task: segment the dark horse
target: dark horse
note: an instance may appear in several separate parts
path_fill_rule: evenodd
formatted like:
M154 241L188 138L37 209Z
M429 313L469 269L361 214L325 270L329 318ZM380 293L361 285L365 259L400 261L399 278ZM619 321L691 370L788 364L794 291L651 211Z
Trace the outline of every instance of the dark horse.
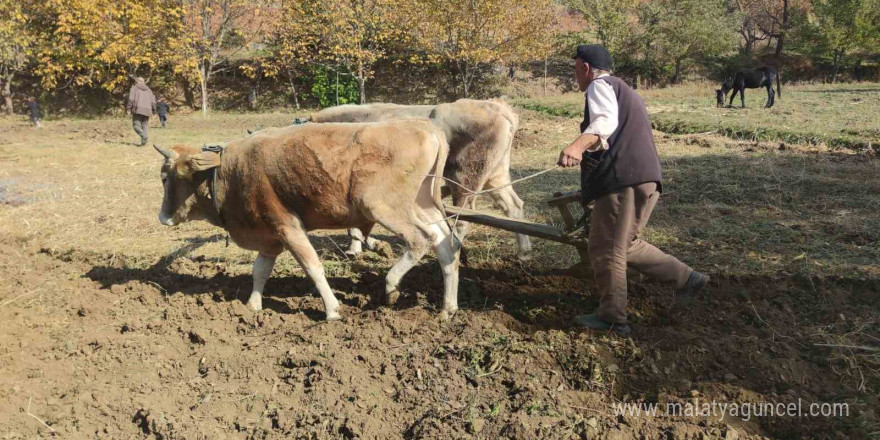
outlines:
M733 78L729 78L722 83L721 89L716 91L717 107L723 107L726 95L732 88L734 91L730 98L730 107L738 92L740 95L742 108L745 108L745 102L744 93L746 88L756 88L765 87L767 91L768 97L765 108L772 107L775 102L775 94L773 90L773 83L775 79L777 92L781 98L781 91L780 78L778 73L775 69L768 67L765 67L752 70L739 70L735 72Z

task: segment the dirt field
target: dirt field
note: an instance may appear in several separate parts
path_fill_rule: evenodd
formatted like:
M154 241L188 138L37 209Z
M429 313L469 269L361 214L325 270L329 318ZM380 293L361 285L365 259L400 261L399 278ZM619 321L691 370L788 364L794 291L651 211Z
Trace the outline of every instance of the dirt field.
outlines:
M860 439L880 436L880 329L880 246L880 162L872 155L794 145L734 141L721 137L656 135L666 174L665 191L646 238L714 278L705 295L688 307L671 309L672 289L636 277L631 284L632 338L578 330L568 325L573 315L591 311L598 303L596 288L587 270L566 270L579 260L572 248L536 240L537 260L518 264L511 234L479 227L468 237L469 265L462 269L461 310L450 323L437 320L442 282L436 262L429 256L404 279L401 300L393 309L376 305L385 274L401 247L381 230L392 246L351 259L339 252L348 242L342 231L315 234L313 242L324 260L329 281L343 304L344 321L325 324L316 291L289 255L282 255L266 288L265 311L253 314L242 303L250 292L252 254L225 244L223 231L201 222L166 228L158 224L160 156L151 149L133 147L136 137L124 119L47 121L43 130L33 130L21 120L0 120L0 439L49 438L168 439L391 439L395 438L628 439ZM222 115L171 118L168 130L152 129L153 140L164 145L229 140L252 128L288 124L294 114ZM521 176L550 166L576 127L576 121L524 111L512 168ZM700 404L711 402L746 403L827 403L847 404L848 415L829 417L721 417L664 415L667 403ZM561 222L542 202L551 192L577 188L577 171L554 171L517 187L533 221ZM613 403L660 403L658 415L615 414Z

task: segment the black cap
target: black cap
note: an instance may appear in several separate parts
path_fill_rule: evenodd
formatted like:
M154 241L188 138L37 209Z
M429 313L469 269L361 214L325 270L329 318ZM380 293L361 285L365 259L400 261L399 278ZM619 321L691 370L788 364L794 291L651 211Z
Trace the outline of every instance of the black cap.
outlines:
M613 66L612 57L605 47L599 44L592 44L590 45L578 45L575 56L573 56L573 59L580 59L584 62L590 65L590 67L605 70L612 70Z

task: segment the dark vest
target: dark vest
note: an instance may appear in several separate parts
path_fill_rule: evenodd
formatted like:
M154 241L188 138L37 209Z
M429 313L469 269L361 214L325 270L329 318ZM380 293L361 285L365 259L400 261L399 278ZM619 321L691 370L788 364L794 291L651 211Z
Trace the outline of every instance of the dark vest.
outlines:
M644 102L640 96L620 78L607 76L593 81L604 81L611 85L616 95L619 108L618 127L608 139L608 150L601 152L590 153L590 157L599 161L599 165L591 172L583 168L586 162L582 162L581 183L583 202L587 203L600 197L634 185L655 181L661 191L661 169L659 159L653 138L652 128ZM581 133L589 126L590 116L588 104L585 99L584 119L580 126Z

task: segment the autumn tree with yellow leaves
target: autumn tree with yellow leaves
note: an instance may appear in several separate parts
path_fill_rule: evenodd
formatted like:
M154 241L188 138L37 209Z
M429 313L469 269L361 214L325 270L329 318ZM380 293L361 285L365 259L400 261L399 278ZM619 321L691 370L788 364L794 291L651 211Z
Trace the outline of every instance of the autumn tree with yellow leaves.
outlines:
M172 56L176 59L175 70L188 78L194 78L199 83L201 92L201 109L203 114L207 114L209 107L209 87L212 76L230 68L229 60L244 50L262 34L267 19L264 13L268 3L261 1L237 0L178 0L182 15L184 33L171 52Z
M175 60L168 49L176 39L180 26L175 26L181 10L169 6L164 0L118 0L111 2L96 0L48 0L41 3L35 19L40 29L45 29L41 36L35 71L41 78L43 86L48 89L72 86L84 86L99 87L109 91L119 90L129 83L132 77L138 76L149 77L154 74L163 74Z
M290 20L285 25L288 31L286 40L294 49L294 53L302 54L297 59L330 66L335 70L341 68L357 80L360 103L366 103L366 82L374 75L373 66L409 42L412 35L410 28L413 23L407 19L408 9L404 0L352 0L343 2L318 0L294 0L285 5Z
M31 29L32 17L24 2L20 0L0 0L0 89L4 102L4 108L7 114L13 114L11 85L16 75L30 64L34 57L35 36Z
M412 0L412 4L419 15L419 41L431 53L452 65L463 96L469 97L474 81L484 68L495 63L512 63L543 59L551 49L554 30L555 11L551 0L536 0L523 2L518 0Z

